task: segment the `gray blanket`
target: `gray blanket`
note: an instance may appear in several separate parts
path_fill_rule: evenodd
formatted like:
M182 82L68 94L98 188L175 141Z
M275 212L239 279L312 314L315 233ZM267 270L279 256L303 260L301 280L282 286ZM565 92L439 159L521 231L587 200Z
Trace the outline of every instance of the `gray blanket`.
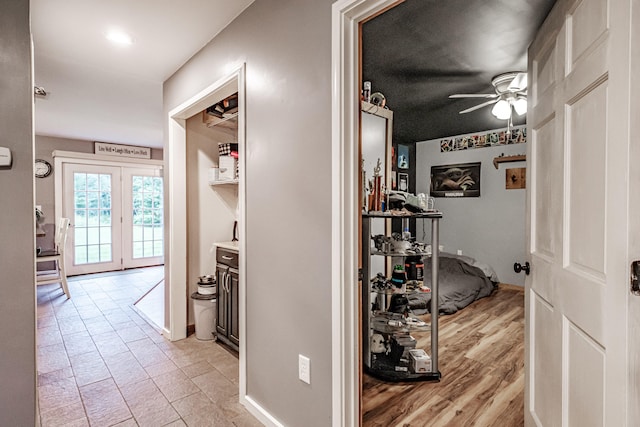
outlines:
M472 303L476 300L490 295L497 287L480 269L472 266L459 259L440 256L439 261L440 266L439 271L438 289L439 293L439 312L445 314L452 314ZM417 315L429 312L431 297L431 293L408 294L410 308ZM431 287L431 261L425 258L424 269L424 284Z

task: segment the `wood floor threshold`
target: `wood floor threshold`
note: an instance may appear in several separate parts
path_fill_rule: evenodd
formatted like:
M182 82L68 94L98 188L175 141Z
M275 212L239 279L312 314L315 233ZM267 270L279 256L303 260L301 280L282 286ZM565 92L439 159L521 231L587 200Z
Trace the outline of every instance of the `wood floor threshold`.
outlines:
M470 426L486 426L507 427L524 425L524 289L519 286L500 284L497 290L490 296L477 301L455 314L440 316L439 366L442 377L441 382L397 383L388 383L367 375L363 376L363 426L404 426L445 426L449 427ZM411 332L418 342L418 348L429 348L429 332ZM430 315L419 316L428 323Z

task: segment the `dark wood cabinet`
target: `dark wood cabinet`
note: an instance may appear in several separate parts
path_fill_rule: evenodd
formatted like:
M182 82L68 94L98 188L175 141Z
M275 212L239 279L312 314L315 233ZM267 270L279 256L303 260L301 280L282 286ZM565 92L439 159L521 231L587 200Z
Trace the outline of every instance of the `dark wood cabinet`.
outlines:
M239 289L238 253L233 251L218 247L216 253L217 267L216 265L217 292L217 307L216 330L218 339L232 347L237 351L239 344L239 317L238 313Z

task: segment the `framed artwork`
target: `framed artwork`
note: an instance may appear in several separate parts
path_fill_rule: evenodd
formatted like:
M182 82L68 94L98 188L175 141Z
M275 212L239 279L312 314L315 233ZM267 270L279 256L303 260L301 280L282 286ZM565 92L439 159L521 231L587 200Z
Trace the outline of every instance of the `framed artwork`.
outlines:
M481 162L457 164L448 165L432 166L431 171L431 184L430 195L433 197L480 197Z
M409 147L405 145L398 145L397 161L397 165L398 169L408 169L409 167Z
M408 174L404 173L399 173L398 176L398 190L401 191L407 192L409 187Z

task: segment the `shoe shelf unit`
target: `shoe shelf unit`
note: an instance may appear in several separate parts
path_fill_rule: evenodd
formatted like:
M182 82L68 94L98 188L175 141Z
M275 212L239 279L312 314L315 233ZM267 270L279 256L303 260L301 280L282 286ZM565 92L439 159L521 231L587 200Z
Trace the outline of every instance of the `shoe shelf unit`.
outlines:
M362 357L365 372L381 380L394 382L413 381L439 381L441 377L438 367L438 322L439 222L443 213L435 211L401 216L383 212L362 213L362 317ZM401 288L380 289L371 284L382 275L371 271L371 257L384 257L396 260L411 257L419 257L425 262L431 262L431 281L430 324L422 321L416 317L407 309L402 312L397 312L389 307L389 297L393 301L394 296L405 296L413 292L422 292L424 288L409 289L405 285ZM372 221L390 219L388 218L417 219L431 222L431 251L422 251L413 249L396 250L392 247L380 248L372 247ZM427 351L416 348L416 341L411 335L412 331L429 332L430 349ZM386 275L392 275L389 270Z

